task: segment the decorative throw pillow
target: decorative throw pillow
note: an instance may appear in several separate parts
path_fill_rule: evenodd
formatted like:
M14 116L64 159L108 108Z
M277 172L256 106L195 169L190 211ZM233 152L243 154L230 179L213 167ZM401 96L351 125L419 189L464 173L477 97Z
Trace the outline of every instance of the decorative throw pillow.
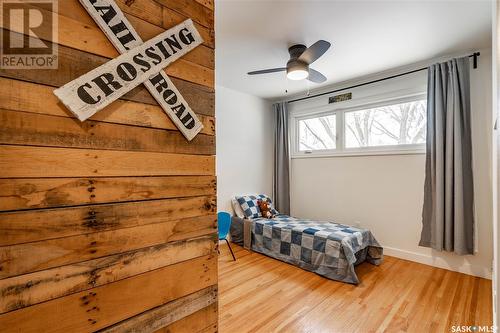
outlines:
M257 201L260 200L266 200L269 204L271 208L271 212L275 215L279 214L272 205L272 201L268 196L264 195L249 195L245 196L239 196L235 197L241 208L246 218L252 219L255 218L262 217Z
M245 217L244 213L240 205L236 199L237 198L232 198L231 200L231 204L233 209L236 216L242 219Z
M258 218L260 215L260 211L257 204L257 196L251 195L247 196L239 196L235 197L235 198L240 205L241 208L246 218L252 219L253 218Z

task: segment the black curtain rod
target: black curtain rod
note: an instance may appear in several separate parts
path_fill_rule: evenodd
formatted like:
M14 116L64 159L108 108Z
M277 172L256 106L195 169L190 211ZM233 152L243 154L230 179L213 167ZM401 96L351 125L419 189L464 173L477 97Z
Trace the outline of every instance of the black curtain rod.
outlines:
M421 68L402 73L383 78L351 86L322 93L292 100L286 103L291 103L299 101L317 97L334 93L367 85L387 80L422 71L427 69L428 67ZM480 52L475 52L467 57L473 58L473 69L477 68L477 59L479 55L480 57Z

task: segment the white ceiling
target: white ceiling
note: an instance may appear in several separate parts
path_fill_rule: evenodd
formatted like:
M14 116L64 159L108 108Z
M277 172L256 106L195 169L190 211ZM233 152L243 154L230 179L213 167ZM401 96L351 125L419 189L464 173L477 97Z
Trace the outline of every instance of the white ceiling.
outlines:
M358 77L442 56L491 47L491 2L486 0L452 1L257 1L240 1L218 0L216 6L216 84L265 98L283 97L287 88L289 95ZM327 76L327 82L320 85L304 81L288 81L284 72L254 76L247 76L247 71L285 66L288 59L287 47L300 42L308 46L319 39L324 39L332 43L332 47L312 67Z

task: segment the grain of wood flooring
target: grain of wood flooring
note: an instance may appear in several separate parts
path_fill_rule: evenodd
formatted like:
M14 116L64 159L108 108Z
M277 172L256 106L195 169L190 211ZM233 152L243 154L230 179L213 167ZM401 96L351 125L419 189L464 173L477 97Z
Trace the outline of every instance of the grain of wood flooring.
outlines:
M219 329L221 333L246 332L450 332L452 325L492 325L491 282L492 281L387 256L379 267L366 263L361 264L356 270L361 282L358 286L332 281L315 274L257 253L250 252L232 243L237 260L233 262L226 244L220 244L219 263Z

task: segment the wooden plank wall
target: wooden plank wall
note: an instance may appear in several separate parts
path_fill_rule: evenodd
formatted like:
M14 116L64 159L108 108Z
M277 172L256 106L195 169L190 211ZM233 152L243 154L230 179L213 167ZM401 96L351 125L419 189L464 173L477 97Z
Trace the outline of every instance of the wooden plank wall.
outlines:
M59 0L59 68L55 70L0 70L0 332L213 332L217 330L217 265L214 97L214 16L213 0L116 0L141 37L146 40L190 17L204 38L204 44L165 69L206 128L191 142L187 142L142 85L82 124L58 102L52 91L119 54L76 0Z

